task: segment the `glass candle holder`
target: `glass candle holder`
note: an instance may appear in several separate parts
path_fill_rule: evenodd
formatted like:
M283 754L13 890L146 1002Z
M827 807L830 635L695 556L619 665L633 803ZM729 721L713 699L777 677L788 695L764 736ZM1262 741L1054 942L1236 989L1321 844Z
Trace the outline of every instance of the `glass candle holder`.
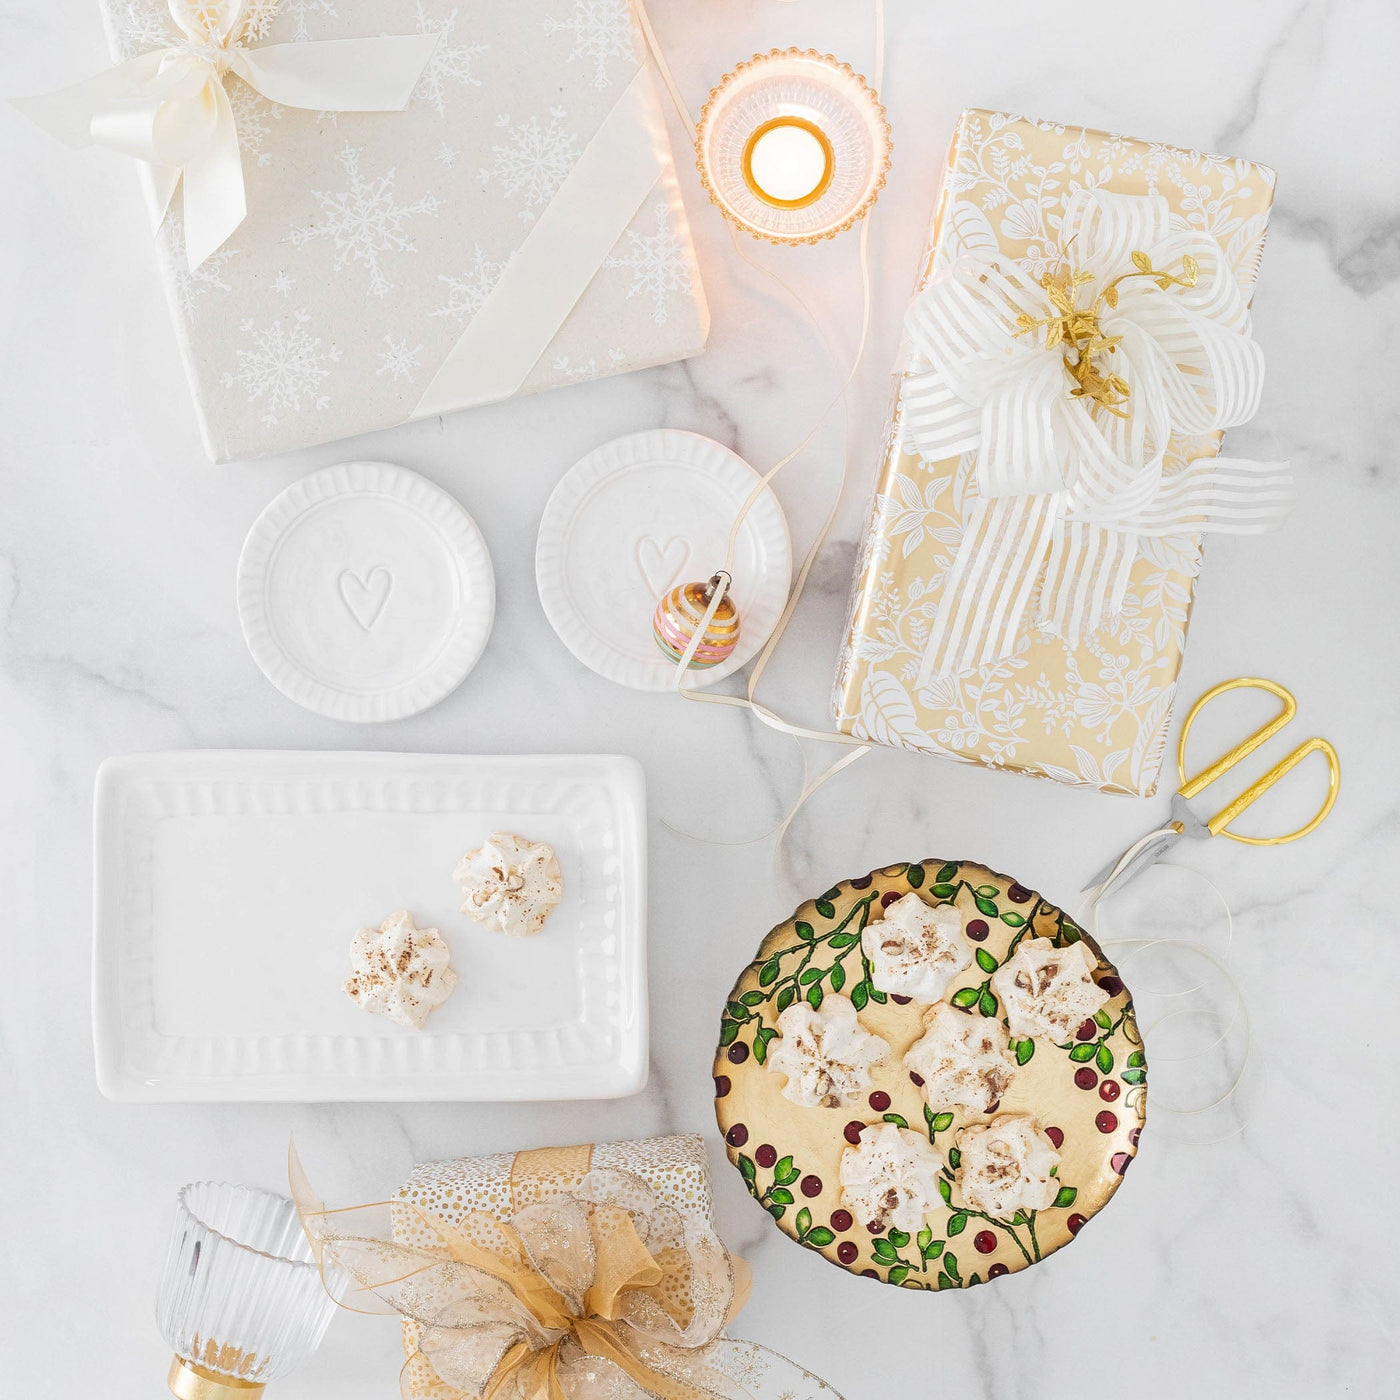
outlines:
M880 98L850 66L811 50L788 49L757 56L728 73L710 95L699 121L696 137L697 164L708 194L727 219L752 235L778 243L812 243L837 235L866 215L884 186L891 158L890 128Z
M159 1330L176 1353L168 1377L170 1389L181 1400L256 1400L269 1382L289 1374L307 1360L318 1347L337 1304L323 1280L291 1199L255 1188L204 1182L185 1186L177 1196L176 1216L156 1307Z

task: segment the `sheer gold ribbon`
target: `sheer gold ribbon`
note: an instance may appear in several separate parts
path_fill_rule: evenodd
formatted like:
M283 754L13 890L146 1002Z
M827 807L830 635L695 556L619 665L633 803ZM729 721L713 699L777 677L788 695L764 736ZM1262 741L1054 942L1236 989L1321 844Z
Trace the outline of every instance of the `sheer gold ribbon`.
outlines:
M725 1368L727 1347L762 1350L724 1338L724 1327L749 1296L749 1271L743 1260L728 1253L714 1232L660 1201L644 1179L622 1170L591 1169L569 1190L546 1196L540 1183L512 1183L513 1203L536 1196L504 1221L474 1209L455 1225L402 1199L331 1211L315 1196L293 1147L288 1163L292 1195L329 1289L352 1311L399 1314L419 1326L418 1353L403 1369L400 1388L406 1400L443 1395L442 1385L473 1400L755 1400L755 1391ZM804 1377L826 1396L835 1392L776 1354L765 1353L780 1369ZM410 1243L395 1237L391 1209L408 1222Z

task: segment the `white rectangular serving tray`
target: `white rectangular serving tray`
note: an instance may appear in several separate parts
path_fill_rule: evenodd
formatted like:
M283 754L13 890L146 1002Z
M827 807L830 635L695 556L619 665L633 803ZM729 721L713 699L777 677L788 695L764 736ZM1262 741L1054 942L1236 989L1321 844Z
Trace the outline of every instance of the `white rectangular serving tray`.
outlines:
M95 797L94 1032L98 1085L109 1098L127 1101L491 1101L621 1097L643 1089L647 1075L645 787L639 763L613 756L479 756L237 751L191 751L109 758L98 773ZM421 1031L406 1030L357 1008L342 991L353 934L400 909L443 932L461 982ZM564 897L539 935L519 939L488 931L463 915L452 871L463 853L500 829L552 844L563 868Z

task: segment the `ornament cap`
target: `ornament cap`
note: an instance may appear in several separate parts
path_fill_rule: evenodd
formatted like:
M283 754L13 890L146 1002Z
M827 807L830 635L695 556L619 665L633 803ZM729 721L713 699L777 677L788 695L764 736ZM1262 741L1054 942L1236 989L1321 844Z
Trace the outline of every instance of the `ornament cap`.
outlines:
M265 1390L264 1384L247 1380L213 1371L204 1366L176 1355L172 1360L168 1378L169 1390L180 1400L258 1400Z

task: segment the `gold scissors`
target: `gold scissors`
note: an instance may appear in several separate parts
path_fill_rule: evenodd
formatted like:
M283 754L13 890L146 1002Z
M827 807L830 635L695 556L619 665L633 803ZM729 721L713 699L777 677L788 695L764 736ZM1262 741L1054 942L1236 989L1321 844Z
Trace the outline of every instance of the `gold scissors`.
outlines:
M1297 701L1284 686L1260 677L1239 677L1220 683L1201 696L1189 711L1177 747L1177 766L1182 786L1172 799L1172 822L1146 835L1100 872L1091 883L1102 894L1110 883L1121 883L1155 862L1183 838L1200 839L1222 835L1244 844L1262 846L1286 844L1308 835L1326 819L1336 802L1340 785L1340 761L1334 746L1325 738L1313 737L1300 744L1214 816L1204 820L1190 807L1190 801L1287 727L1297 715ZM1281 701L1280 713L1194 777L1187 777L1186 750L1191 729L1204 708L1219 696L1240 689L1263 690ZM1232 823L1312 753L1323 753L1329 769L1329 789L1320 809L1309 821L1290 833L1270 836L1248 836L1230 830Z

